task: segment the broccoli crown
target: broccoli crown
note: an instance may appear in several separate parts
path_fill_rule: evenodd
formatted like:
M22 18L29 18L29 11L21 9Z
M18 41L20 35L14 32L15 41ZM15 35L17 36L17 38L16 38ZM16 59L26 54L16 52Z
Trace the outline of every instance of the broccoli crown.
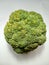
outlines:
M36 48L40 45L42 45L46 40L46 26L41 15L38 13L33 11L29 12L24 10L19 10L12 12L9 18L9 20L6 25L4 29L4 33L6 41L10 44L16 53L25 53L35 49Z

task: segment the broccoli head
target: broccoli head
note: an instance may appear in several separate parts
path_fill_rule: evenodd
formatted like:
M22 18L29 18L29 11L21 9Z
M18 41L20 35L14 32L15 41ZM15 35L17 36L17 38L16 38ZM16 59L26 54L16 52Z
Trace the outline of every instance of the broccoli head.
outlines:
M24 10L18 10L13 12L12 12L10 16L9 15L9 20L5 26L4 31L5 38L8 43L12 46L13 50L17 53L26 53L37 48L39 46L43 44L46 40L46 26L41 15L38 13L33 11L29 12Z

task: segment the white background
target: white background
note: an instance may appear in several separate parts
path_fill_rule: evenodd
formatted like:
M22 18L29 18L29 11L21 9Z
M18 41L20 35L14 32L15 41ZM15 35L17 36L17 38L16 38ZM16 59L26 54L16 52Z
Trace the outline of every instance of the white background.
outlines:
M49 0L0 0L0 65L49 65ZM42 16L44 20L44 21L46 24L47 28L47 32L46 37L47 35L47 39L45 43L45 44L39 47L35 50L31 52L30 52L27 54L18 54L13 51L11 47L6 41L4 37L4 27L9 18L9 16L11 13L12 12L16 10L19 10L17 9L22 9L30 11L34 11L39 12Z

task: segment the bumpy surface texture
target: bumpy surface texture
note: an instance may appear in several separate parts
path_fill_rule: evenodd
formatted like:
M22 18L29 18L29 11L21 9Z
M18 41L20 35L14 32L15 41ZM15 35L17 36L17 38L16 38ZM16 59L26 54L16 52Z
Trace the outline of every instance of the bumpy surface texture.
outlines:
M24 10L19 10L12 12L9 18L9 20L6 25L4 29L4 33L6 41L10 44L16 53L25 53L35 49L36 48L40 45L42 45L46 40L46 27L45 23L44 23L41 15L40 14L33 11L29 12Z

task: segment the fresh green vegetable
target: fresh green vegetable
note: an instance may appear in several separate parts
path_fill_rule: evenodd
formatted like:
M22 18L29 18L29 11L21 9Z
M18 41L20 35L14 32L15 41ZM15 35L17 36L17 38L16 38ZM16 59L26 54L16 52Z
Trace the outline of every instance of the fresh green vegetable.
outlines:
M46 26L41 15L40 14L33 11L29 12L24 10L19 10L12 12L9 18L9 20L6 25L4 29L4 33L6 41L10 44L16 53L25 53L35 49L36 48L40 45L42 45L46 40Z

